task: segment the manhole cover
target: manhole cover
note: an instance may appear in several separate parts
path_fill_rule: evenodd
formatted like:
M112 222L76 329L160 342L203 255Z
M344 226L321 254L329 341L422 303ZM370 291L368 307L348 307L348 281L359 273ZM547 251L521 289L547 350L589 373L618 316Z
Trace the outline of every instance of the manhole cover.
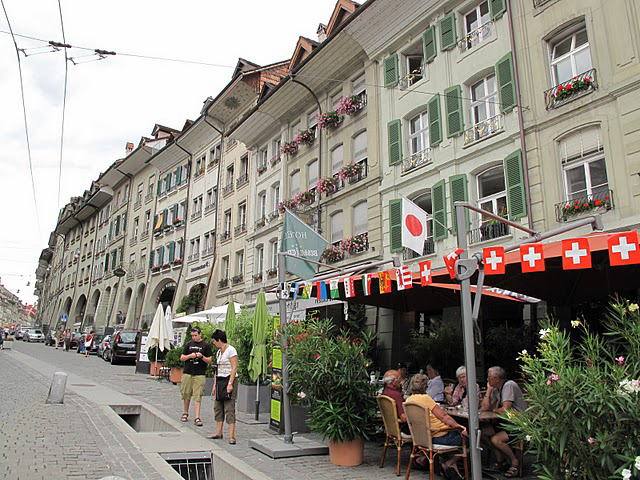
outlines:
M71 384L71 386L82 387L94 387L97 385L93 384Z

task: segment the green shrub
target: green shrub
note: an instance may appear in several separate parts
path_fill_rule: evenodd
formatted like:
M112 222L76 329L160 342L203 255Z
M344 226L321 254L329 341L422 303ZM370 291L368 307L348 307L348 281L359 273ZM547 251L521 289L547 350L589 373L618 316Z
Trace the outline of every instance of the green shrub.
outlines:
M179 359L183 352L183 348L181 345L170 350L167 354L165 360L165 366L171 368L184 368L184 362Z
M164 361L168 352L169 351L165 349L164 351L158 349L155 346L148 349L147 355L150 362L155 362L156 360L156 349L157 351L157 361Z
M579 321L570 322L579 340L572 342L569 333L561 330L552 323L540 331L541 340L535 354L521 353L528 397L529 407L524 414L510 415L510 430L528 442L528 446L538 453L536 468L542 480L578 479L640 478L638 440L640 436L640 315L637 305L622 301L611 302L608 315L604 322L604 335L593 334ZM622 474L627 468L629 475Z
M423 334L412 330L406 350L414 369L423 369L429 363L439 367L441 376L446 377L450 377L454 376L456 367L464 364L464 347L461 330L450 325L445 324L434 330Z

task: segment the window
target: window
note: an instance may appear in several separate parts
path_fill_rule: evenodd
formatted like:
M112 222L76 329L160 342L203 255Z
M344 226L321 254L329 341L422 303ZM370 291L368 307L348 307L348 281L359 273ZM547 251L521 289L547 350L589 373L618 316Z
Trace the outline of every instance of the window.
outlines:
M363 72L362 74L353 79L351 83L352 95L359 96L365 96L366 94L365 74Z
M258 166L266 168L268 160L268 150L266 146L265 145L258 153Z
M471 116L473 124L475 125L495 116L497 113L497 92L495 75L491 74L478 82L471 86L471 96L472 100L471 107Z
M244 250L243 250L236 252L236 275L243 275L244 269Z
M231 210L227 210L224 215L224 233L225 235L229 235L231 231L232 215Z
M187 206L187 200L185 200L179 203L178 206L177 213L177 217L180 221L185 219L186 210Z
M359 133L353 137L353 158L354 164L364 159L367 160L367 151L368 143L367 132L366 130Z
M210 163L214 163L218 162L221 158L221 144L216 144L210 151L210 160L209 158Z
M278 240L272 240L270 243L270 249L271 265L270 265L272 269L276 269L278 264Z
M428 135L429 127L427 113L426 111L409 120L409 151L411 155L427 150L429 145L429 140Z
M404 79L403 77L400 84L401 88L406 88L420 81L423 77L423 51L422 40L412 45L405 51L402 54Z
M363 234L368 232L368 217L367 202L363 201L355 205L352 209L352 233L354 236Z
M343 212L337 212L330 217L331 233L331 243L335 245L341 241L343 237Z
M227 177L226 186L228 187L233 186L234 176L234 167L235 166L231 165L227 167Z
M280 201L280 186L278 182L271 187L271 195L273 203L273 212L276 212L278 208L278 205Z
M484 1L478 5L472 10L464 16L465 38L465 47L469 49L486 40L492 34L492 24L490 20L490 15L488 1Z
M142 249L141 251L141 255L140 262L139 271L140 271L147 267L146 266L147 262L146 249Z
M149 196L149 197L153 195L153 191L155 187L156 182L155 179L155 175L153 175L149 177L149 178L147 190L147 196Z
M133 230L133 238L137 238L139 231L139 217L135 217L134 219Z
M212 207L215 203L215 197L214 192L215 194L215 188L212 188L206 191L206 207L204 208L208 209Z
M478 203L481 209L502 216L506 217L507 211L507 200L505 186L504 171L502 166L498 166L489 169L477 176L478 186ZM483 216L483 220L489 218Z
M291 196L293 196L300 192L300 171L298 170L293 172L290 176L290 192Z
M275 158L280 157L281 144L281 140L282 139L278 138L272 141L272 158Z
M258 220L262 219L266 216L267 212L266 211L266 192L262 191L258 196L257 209L257 218Z
M318 169L319 165L317 159L313 159L307 166L307 170L308 188L309 189L315 188L318 181L318 176L319 172Z
M147 233L147 235L150 231L150 224L151 214L150 210L146 210L145 214L144 233Z
M144 183L140 183L138 186L136 194L136 202L134 203L139 203L142 201L144 189Z
M256 256L254 264L254 275L259 276L257 275L262 275L264 268L264 247L260 244L256 249Z
M600 129L597 125L580 130L562 139L559 146L562 157L566 195L568 200L584 200L596 198L602 200L609 194L608 178L602 143L600 137Z
M330 96L329 99L330 109L336 111L340 103L341 98L343 97L341 89Z
M176 242L175 253L175 258L178 259L183 259L184 251L184 241L185 240L181 239Z
M300 131L300 127L301 123L302 122L298 121L291 125L291 134L290 138L295 138L299 131Z
M344 162L343 151L343 145L338 145L332 150L330 154L331 158L331 172L333 176L337 175L340 170L343 166Z
M553 80L556 85L560 84L592 69L592 63L589 44L586 29L583 28L551 44L551 65Z
M249 159L248 154L246 154L241 157L240 162L240 175L243 177L248 175L249 163Z
M205 234L205 243L204 247L207 252L209 252L213 251L214 245L214 241L215 231L210 231Z
M229 276L229 266L230 268L229 256L226 256L222 258L221 272L221 279L224 280L228 280Z
M206 157L207 156L203 155L197 159L196 162L196 167L195 176L198 176L204 172L206 160Z
M238 226L242 227L246 225L246 217L247 207L245 202L242 203L238 205Z
M317 127L318 119L318 110L316 109L307 114L307 125L309 129L314 129Z

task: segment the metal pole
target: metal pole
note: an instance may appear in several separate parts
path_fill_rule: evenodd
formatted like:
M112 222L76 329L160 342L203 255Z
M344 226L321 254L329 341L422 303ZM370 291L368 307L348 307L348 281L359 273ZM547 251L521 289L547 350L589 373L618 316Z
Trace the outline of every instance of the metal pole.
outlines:
M474 338L474 327L472 319L472 304L471 300L470 277L466 276L461 282L461 303L465 360L467 379L469 419L469 426L468 430L470 445L471 468L472 480L482 480L480 440L478 396L477 385L476 364ZM467 225L465 213L465 206L457 203L455 205L458 247L464 249L459 257L461 261L468 258L467 249Z
M288 341L285 333L282 337L281 349L282 347L282 402L284 413L285 430L284 439L284 443L289 444L293 444L293 438L291 430L291 415L290 404L288 394L288 381L287 358L286 350L284 347ZM279 251L278 256L278 278L280 286L283 290L286 279L285 253ZM286 300L283 295L284 293L281 289L279 302L280 312L280 322L283 326L287 324L286 304Z

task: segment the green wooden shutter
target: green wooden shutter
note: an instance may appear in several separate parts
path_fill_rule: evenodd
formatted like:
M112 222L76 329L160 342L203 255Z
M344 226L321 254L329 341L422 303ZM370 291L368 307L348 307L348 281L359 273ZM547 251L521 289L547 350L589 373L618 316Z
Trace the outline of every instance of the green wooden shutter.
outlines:
M149 268L152 268L154 265L155 250L154 252L153 249L150 253L149 264Z
M168 173L165 177L165 189L167 192L171 190L171 173Z
M489 0L489 5L490 15L493 20L495 20L501 17L505 13L506 9L506 0Z
M162 226L165 227L167 226L168 216L168 209L164 209L162 212L163 217L163 221Z
M388 57L384 61L384 87L394 87L398 83L399 79L399 62L398 53Z
M126 231L127 213L123 213L122 216L122 231L125 232L127 232Z
M174 258L175 250L175 242L173 241L171 241L168 246L168 252L169 250L168 257L168 261L169 263L173 262Z
M162 180L158 180L157 185L157 195L161 195L162 191Z
M394 165L402 162L402 145L401 122L400 120L394 120L388 123L388 143L389 165Z
M507 202L508 218L514 220L526 216L527 213L526 198L522 160L522 155L521 150L517 150L504 159L504 169L505 181L507 192Z
M392 253L398 252L402 251L402 199L394 199L389 201L389 216L390 248Z
M445 181L442 180L433 185L431 192L432 196L432 203L434 240L440 240L446 238L448 233L447 230L447 219L446 196L446 190Z
M462 133L464 129L464 125L462 99L462 91L460 85L456 85L445 90L445 107L447 123L447 137L453 137Z
M468 186L466 174L460 174L449 177L451 203L452 225L453 230L455 233L457 225L455 209L454 205L456 201L468 201ZM465 208L465 218L469 224L469 212Z
M111 263L111 268L112 270L116 268L117 264L117 250L113 250L112 252Z
M424 64L428 63L435 59L437 55L436 34L434 25L430 25L423 34L423 48Z
M158 265L163 265L164 263L164 246L160 246L158 250Z
M513 62L512 53L510 52L498 61L495 66L501 111L506 113L511 111L516 105L516 96L514 78Z
M174 222L177 217L178 219L178 205L177 203L172 207L173 211L173 214Z
M439 24L440 30L440 42L441 50L446 51L451 49L455 46L457 41L456 30L456 23L455 14L451 13L440 20Z
M179 186L182 182L183 178L183 171L185 170L183 166L178 166L177 171L176 169L177 175L177 183Z
M439 93L431 98L428 103L428 111L429 133L430 146L434 147L440 144L442 140L442 130L440 108Z

